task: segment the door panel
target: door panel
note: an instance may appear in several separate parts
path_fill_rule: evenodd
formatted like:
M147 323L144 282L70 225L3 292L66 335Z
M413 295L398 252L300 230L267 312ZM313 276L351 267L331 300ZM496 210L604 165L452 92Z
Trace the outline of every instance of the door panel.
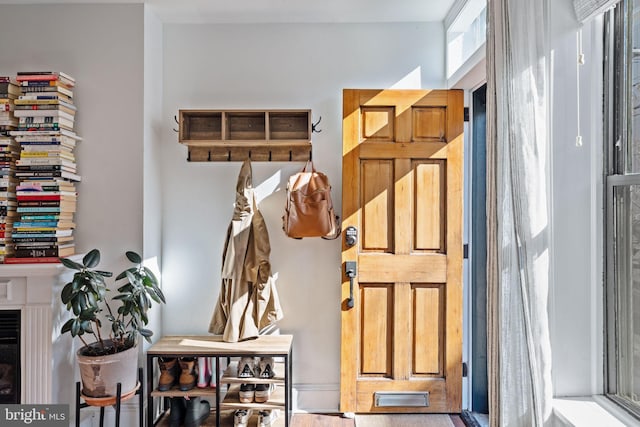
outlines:
M393 239L393 208L390 204L393 200L393 162L382 160L364 160L361 164L361 178L363 215L361 231L363 242L363 251L390 252Z
M360 283L362 337L361 344L361 376L391 377L392 347L391 341L393 320L393 288L389 285L381 285L370 286Z
M345 90L343 94L343 227L354 226L359 230L360 238L355 246L343 245L343 262L357 261L357 275L354 279L354 307L347 305L350 294L349 280L344 276L342 289L341 412L459 412L461 405L462 360L462 162L463 99L461 91L396 90ZM429 392L428 405L416 406L416 399L406 399L407 394ZM394 397L380 400L394 403L377 406L378 395Z
M415 172L415 194L420 196L415 198L415 204L416 210L413 216L415 220L415 245L414 250L428 250L444 253L444 248L446 231L444 228L447 221L442 221L446 214L445 205L445 172L444 161L416 161L413 168Z

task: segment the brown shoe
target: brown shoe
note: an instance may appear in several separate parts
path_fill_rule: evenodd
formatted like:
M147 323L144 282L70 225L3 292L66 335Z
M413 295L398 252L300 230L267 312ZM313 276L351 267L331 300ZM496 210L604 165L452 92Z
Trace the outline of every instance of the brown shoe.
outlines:
M198 375L196 369L196 358L179 358L179 364L181 369L181 373L179 379L179 387L181 391L185 391L190 390L195 387L197 381Z
M160 370L160 375L158 385L158 391L166 391L170 390L175 383L178 376L178 366L176 362L177 359L173 358L168 359L158 358L158 362Z

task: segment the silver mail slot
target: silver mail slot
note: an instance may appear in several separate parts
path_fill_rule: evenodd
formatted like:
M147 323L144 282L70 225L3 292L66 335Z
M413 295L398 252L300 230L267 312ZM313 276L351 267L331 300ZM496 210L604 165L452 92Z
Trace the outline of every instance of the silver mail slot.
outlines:
M429 392L374 392L375 407L427 407L430 405L429 400Z

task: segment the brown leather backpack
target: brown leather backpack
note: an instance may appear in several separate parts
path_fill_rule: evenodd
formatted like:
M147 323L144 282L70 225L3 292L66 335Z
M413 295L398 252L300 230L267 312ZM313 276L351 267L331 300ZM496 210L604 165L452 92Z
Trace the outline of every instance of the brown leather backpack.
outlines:
M331 186L326 175L316 171L312 162L308 161L301 171L289 177L287 185L287 197L285 211L283 218L283 229L286 235L293 238L320 237L327 239L336 239L340 234L339 217L335 215L331 197Z

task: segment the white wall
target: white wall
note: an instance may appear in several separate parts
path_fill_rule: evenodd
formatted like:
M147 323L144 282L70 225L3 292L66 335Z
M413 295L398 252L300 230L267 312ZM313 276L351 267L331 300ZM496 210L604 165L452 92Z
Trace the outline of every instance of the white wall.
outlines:
M140 250L142 242L142 146L143 47L142 5L52 5L22 6L2 5L0 16L0 74L13 76L17 71L40 70L57 70L66 72L77 79L74 102L78 108L75 130L85 140L76 147L79 173L83 179L79 186L76 243L77 250L83 253L97 246L103 253L103 267L115 269L114 264L121 259L124 248Z
M160 280L162 232L162 173L160 161L162 130L164 123L162 113L162 59L162 23L150 8L145 5L144 16L144 115L143 194L144 205L143 210L143 249L145 264L154 271ZM153 340L157 340L160 335L161 319L161 310L152 310L149 327L153 330L158 329L158 333L154 334Z
M74 101L78 108L76 119L76 131L84 140L76 149L79 173L83 179L79 186L76 239L77 252L85 252L95 247L100 248L103 256L101 269L120 272L127 264L123 251L130 249L141 252L143 243L143 70L143 5L76 5L40 5L34 6L0 5L0 75L14 75L19 71L42 70L57 70L66 72L77 79Z
M268 109L283 108L312 109L314 121L322 117L321 132L313 135L313 157L316 167L327 174L333 185L333 198L339 212L341 205L341 134L342 88L387 88L398 84L405 87L440 88L444 86L444 40L442 24L413 23L409 24L358 24L164 25L164 119L162 157L163 181L163 285L168 299L163 318L163 333L168 334L205 334L219 291L221 260L225 234L232 214L236 180L240 162L187 163L187 149L177 142L173 119L180 109ZM280 230L285 198L283 190L287 177L302 167L302 163L253 162L254 183L261 195L260 209L265 217L270 234L272 268L279 276L277 284L285 316L279 324L282 332L294 334L294 387L297 391L296 408L312 411L334 411L338 410L340 362L340 242L317 239L291 240Z
M552 116L551 138L552 150L552 287L550 291L550 304L554 391L556 396L576 396L602 393L603 351L602 330L603 326L602 317L603 284L602 277L602 177L602 30L600 21L591 22L583 27L583 50L586 55L586 64L580 67L580 103L577 97L577 32L580 27L575 18L570 0L550 1L552 63L551 68L552 90L551 100ZM580 130L583 140L582 146L576 146L578 113L580 118Z

